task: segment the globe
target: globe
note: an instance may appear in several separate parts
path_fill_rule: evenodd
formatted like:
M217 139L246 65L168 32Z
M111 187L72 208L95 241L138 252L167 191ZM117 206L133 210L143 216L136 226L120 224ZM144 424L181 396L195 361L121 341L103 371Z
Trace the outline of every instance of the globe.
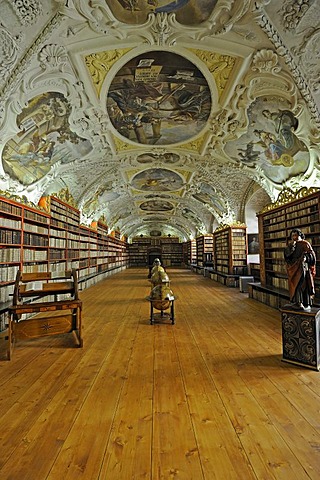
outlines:
M156 309L161 311L166 310L171 306L172 301L173 297L173 293L169 286L167 285L156 285L152 290L150 296L150 300L152 300L153 307Z

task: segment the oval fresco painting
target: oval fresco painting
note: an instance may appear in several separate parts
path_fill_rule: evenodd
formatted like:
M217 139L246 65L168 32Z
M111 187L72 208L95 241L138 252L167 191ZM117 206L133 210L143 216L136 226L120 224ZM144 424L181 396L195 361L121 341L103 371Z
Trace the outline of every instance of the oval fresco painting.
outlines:
M105 206L107 203L117 199L120 195L119 193L111 191L112 187L112 182L108 182L108 183L103 185L94 193L90 199L83 204L82 208L82 212L87 215L94 213L98 209L102 206Z
M138 190L147 191L175 191L181 188L184 183L182 178L176 173L170 170L158 168L154 168L143 171L134 176L130 185Z
M298 129L299 121L291 111L289 105L282 99L268 98L259 99L252 104L248 112L249 122L248 132L235 141L227 144L225 150L229 156L246 165L252 167L257 167L263 171L267 178L277 184L281 184L290 178L304 172L308 169L310 160L310 154L306 145L298 137L296 133Z
M218 0L108 0L108 4L110 7L112 12L117 19L123 22L131 24L142 23L146 21L149 13L169 13L175 13L178 21L184 24L198 24L208 19L214 8Z
M211 95L209 87L205 78L197 67L184 57L168 52L158 51L154 52L148 52L131 60L119 70L111 83L107 97L107 108L112 124L119 134L136 143L154 145L170 145L187 141L201 132L206 125L211 109Z
M55 92L51 92L34 98L16 119L20 132L5 145L2 156L4 169L11 177L16 179L24 185L30 185L49 173L53 165L59 162L63 164L69 163L88 154L92 149L91 143L70 130L69 121L69 116L71 112L71 106L62 94Z
M169 202L161 200L150 200L146 202L144 202L140 205L140 209L144 211L148 211L152 212L159 211L169 211L173 209L173 204Z
M215 208L220 214L223 213L226 208L224 204L217 194L213 187L206 183L201 183L200 187L198 188L198 192L194 194L193 195L194 198L204 204L207 204Z
M138 163L144 164L149 163L155 162L156 161L160 161L163 163L171 164L175 163L180 160L179 159L179 155L178 155L174 153L156 154L150 153L146 153L138 156L137 159Z
M144 222L150 223L155 222L163 222L166 217L164 216L149 216L151 217L146 217L141 220Z

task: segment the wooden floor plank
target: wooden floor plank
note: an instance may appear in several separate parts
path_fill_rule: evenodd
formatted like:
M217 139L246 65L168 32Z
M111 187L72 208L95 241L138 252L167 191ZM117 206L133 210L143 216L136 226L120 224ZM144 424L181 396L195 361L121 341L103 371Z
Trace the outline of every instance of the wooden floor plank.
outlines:
M199 448L202 467L205 478L216 479L225 478L239 480L247 480L256 478L246 457L245 452L228 416L226 415L225 408L218 391L215 387L205 361L191 331L184 328L180 328L178 323L175 333L177 348L185 385L190 412Z
M55 395L51 399L50 403L39 407L38 414L32 425L28 425L29 430L22 436L18 442L13 443L14 453L3 467L1 473L5 478L14 469L18 479L29 479L30 470L38 472L39 478L45 478L68 436L73 425L82 409L83 404L90 391L92 384L104 363L108 365L106 351L98 348L91 348L84 353L79 349L75 349L73 357L73 370ZM41 378L37 384L38 390L42 388ZM28 462L28 469L25 468L26 457ZM23 404L20 409L23 413ZM48 382L50 377L46 377Z
M285 397L268 377L267 372L263 375L261 368L257 371L253 371L251 364L244 364L239 373L246 383L250 385L250 390L263 409L268 415L271 422L275 427L280 435L286 442L301 464L311 477L315 479L319 477L319 458L315 454L318 447L317 443L318 433L314 428L313 425L304 419L304 413L296 409L291 400L291 393L289 398ZM307 395L305 390L302 395Z
M140 293L142 289L138 291L136 287L130 288L130 293L122 287L121 279L117 276L111 286L110 291L106 292L104 297L94 302L94 311L104 319L107 312L112 312L107 317L107 321L114 328L118 328L118 324L123 323L117 337L114 337L108 355L108 361L105 361L82 407L76 422L71 429L67 440L63 446L48 477L60 479L62 474L65 479L74 479L74 472L77 472L77 478L98 478L105 453L106 444L109 439L111 428L115 413L118 407L119 397L126 378L129 359L128 350L136 337L137 327L136 319L141 307ZM100 340L100 349L104 347L107 342L103 332L98 332ZM114 300L116 294L119 301L119 305Z
M154 385L154 409L153 446L152 465L153 479L159 480L171 478L202 480L203 476L199 456L198 448L188 408L181 372L174 341L174 325L154 325L156 332L155 344Z
M102 466L99 478L103 480L111 474L113 478L123 478L150 479L150 469L152 442L152 410L154 355L154 331L145 321L141 321L133 347L132 355L129 364L125 383L114 419L109 443Z
M176 325L166 322L149 325L149 303L145 297L151 292L146 269L129 269L106 279L80 293L83 303L83 349L76 348L73 336L52 337L16 343L11 361L0 361L0 480L79 480L126 480L137 479L160 480L176 479L183 480L280 480L284 479L315 480L320 478L320 372L282 362L281 327L280 312L250 299L237 289L227 287L184 269L172 269L168 271L175 296Z

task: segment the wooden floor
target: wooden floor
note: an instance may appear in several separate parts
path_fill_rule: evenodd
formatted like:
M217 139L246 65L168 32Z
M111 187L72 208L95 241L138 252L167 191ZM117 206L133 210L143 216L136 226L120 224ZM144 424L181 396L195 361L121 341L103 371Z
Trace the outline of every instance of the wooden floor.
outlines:
M248 298L246 294L185 270L168 270L176 300L176 324L165 323L149 325L149 302L144 298L150 293L146 269L130 269L105 280L81 293L84 305L83 324L84 349L75 348L72 335L20 343L14 348L12 361L0 361L0 405L1 413L0 480L92 480L181 479L185 480L320 479L320 372L282 362L282 348L280 315L278 311Z

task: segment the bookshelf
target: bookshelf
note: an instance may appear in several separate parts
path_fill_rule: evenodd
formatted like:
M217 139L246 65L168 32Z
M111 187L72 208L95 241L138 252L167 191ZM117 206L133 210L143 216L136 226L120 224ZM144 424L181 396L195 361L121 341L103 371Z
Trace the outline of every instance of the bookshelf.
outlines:
M247 275L247 243L246 226L242 225L232 226L223 226L218 228L214 233L214 244L215 268L216 272L226 275Z
M36 209L5 198L0 196L0 304L10 302L16 275L18 270L22 269L22 265L26 273L32 271L37 272L46 271L48 264L49 233L50 221L49 215Z
M97 231L91 228L81 225L79 229L79 266L78 275L79 279L95 274L97 270L97 260L98 244Z
M315 301L319 304L320 298L319 288L320 284L320 219L319 208L320 189L308 189L304 188L295 193L290 190L284 190L280 195L277 202L266 207L263 211L258 214L259 230L259 240L262 246L260 256L260 271L261 287L265 287L262 295L257 294L254 298L277 308L283 304L288 302L288 284L286 268L284 257L284 251L286 243L292 229L297 228L301 229L305 235L306 240L310 242L316 254L317 259L315 283L316 293L316 297Z
M254 277L254 281L259 282L260 282L260 263L255 263L253 262L249 264L249 274Z
M65 271L76 270L81 289L86 288L117 270L126 268L128 264L128 258L127 243L115 237L109 235L107 226L100 222L93 228L80 225L80 212L75 207L71 206L54 196L48 197L41 203L47 206L48 211L44 211L39 207L26 205L0 195L0 330L4 330L6 321L5 317L7 308L12 302L12 297L16 275L19 270L26 274L37 273L49 271L53 278L63 276Z
M129 256L129 262L130 266L139 267L143 266L144 267L148 266L148 253L152 244L152 239L149 237L134 237L131 244L130 242L128 246Z
M202 267L206 266L206 264L213 264L214 250L214 238L213 234L208 234L204 235L196 237L196 260L197 266Z
M178 237L161 237L162 258L163 264L167 267L173 266L174 267L178 267L182 265L183 261L183 245L180 241Z
M162 263L165 267L176 266L181 266L183 262L183 246L178 237L136 237L132 238L132 242L128 245L129 259L130 266L149 266L149 254L155 256L160 257Z
M62 272L73 268L77 270L79 269L79 246L80 240L79 235L80 213L79 211L57 198L52 196L48 199L48 203L50 211L50 238L49 261L49 271L58 274L58 272Z
M189 266L193 264L196 264L197 260L197 254L196 239L193 239L188 241L183 244L183 263L187 266Z

